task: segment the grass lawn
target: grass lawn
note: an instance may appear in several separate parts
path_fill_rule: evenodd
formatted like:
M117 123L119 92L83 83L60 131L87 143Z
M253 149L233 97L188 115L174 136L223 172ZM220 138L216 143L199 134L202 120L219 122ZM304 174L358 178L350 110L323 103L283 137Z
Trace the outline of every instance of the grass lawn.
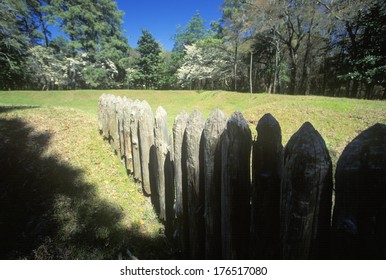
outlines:
M171 129L175 116L183 109L188 112L198 108L206 117L214 108L221 108L228 116L235 110L241 111L250 124L253 134L258 120L266 113L271 113L281 124L284 145L305 121L310 121L325 139L334 164L346 145L361 131L378 122L386 124L386 102L306 96L295 96L256 94L247 94L215 91L207 92L179 91L129 91L125 90L91 91L68 91L42 92L24 91L0 92L0 189L0 229L5 238L0 238L0 247L6 249L1 252L0 258L61 259L106 259L129 258L128 250L140 259L164 258L176 258L175 254L163 233L163 225L157 220L149 200L142 195L140 186L127 176L122 165L107 143L103 142L97 131L97 99L103 92L148 101L154 112L158 106L163 106L169 115L169 125Z

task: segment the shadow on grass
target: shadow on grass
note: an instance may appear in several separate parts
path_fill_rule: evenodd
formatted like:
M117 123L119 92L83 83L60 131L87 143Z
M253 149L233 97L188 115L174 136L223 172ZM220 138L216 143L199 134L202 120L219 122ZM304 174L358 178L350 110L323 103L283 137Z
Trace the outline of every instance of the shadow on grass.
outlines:
M83 174L82 170L76 169L61 161L56 158L43 155L52 136L48 133L39 133L21 119L5 119L0 117L0 259L117 259L119 255L124 259L129 257L127 250L140 259L166 259L173 258L172 252L168 246L165 237L151 238L143 235L140 231L140 225L133 225L130 229L119 223L123 215L122 210L110 203L101 199L97 196L95 186L85 183L82 178ZM24 108L0 107L0 113Z

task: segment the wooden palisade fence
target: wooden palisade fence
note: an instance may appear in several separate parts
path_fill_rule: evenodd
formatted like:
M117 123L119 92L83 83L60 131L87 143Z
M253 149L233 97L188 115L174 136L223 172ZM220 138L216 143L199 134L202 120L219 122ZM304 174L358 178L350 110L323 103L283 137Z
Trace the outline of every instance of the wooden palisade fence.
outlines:
M240 112L235 112L229 119L219 110L215 110L206 121L198 110L189 115L183 111L175 118L172 136L167 128L167 112L160 106L154 116L148 102L102 94L99 99L98 110L98 126L101 133L122 160L128 173L137 181L141 183L144 195L150 196L159 217L165 224L165 232L181 252L183 258L194 259L386 259L386 124L377 124L360 133L344 150L337 164L335 178L335 204L332 212L333 192L333 175L331 159L323 138L308 121L294 134L283 149L279 124L271 114L264 115L257 124L257 138L253 141L248 124Z

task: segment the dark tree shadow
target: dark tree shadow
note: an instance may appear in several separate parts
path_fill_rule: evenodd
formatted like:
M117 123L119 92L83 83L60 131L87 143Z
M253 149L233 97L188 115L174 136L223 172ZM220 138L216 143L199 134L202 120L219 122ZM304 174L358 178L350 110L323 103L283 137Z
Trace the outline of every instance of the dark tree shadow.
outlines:
M140 230L140 226L135 224L128 228L123 226L118 222L124 217L121 209L97 196L95 187L83 181L83 171L72 167L56 158L43 155L52 136L48 133L38 133L26 123L20 119L5 119L0 117L0 259L103 259L130 258L129 249L132 254L140 259L166 259L173 258L173 253L162 235L152 238L143 235ZM0 113L15 110L26 109L23 107L0 107Z

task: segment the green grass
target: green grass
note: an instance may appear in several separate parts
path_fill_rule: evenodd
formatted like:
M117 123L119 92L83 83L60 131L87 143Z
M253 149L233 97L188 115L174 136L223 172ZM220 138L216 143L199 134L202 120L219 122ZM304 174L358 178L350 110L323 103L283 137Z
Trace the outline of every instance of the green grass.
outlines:
M120 161L111 149L108 143L104 142L95 127L96 117L77 109L58 107L0 107L0 150L2 154L0 161L1 174L0 179L1 199L7 203L0 203L0 227L4 235L8 237L0 240L1 253L0 258L57 259L107 259L128 258L127 250L140 259L167 258L171 257L170 248L165 246L166 240L162 234L163 226L158 220L148 199L142 195L141 187L130 179Z
M127 96L133 99L147 100L154 112L158 106L163 106L169 115L169 125L171 129L175 116L182 110L189 112L195 109L200 110L206 118L215 107L223 110L228 116L236 110L241 111L251 125L252 133L256 132L254 127L259 119L266 113L271 113L281 124L284 145L304 121L310 121L322 135L333 154L340 153L346 144L364 129L378 122L386 123L386 101L373 101L352 99L309 96L294 96L259 94L247 94L217 91L202 92L184 91L139 91L119 90L101 91L83 90L81 91L47 91L32 92L28 91L0 92L0 105L35 105L47 107L56 106L79 109L96 118L96 105L98 97L103 93L109 93L122 96Z
M257 122L266 113L271 113L281 124L284 145L305 121L310 121L321 134L325 140L335 164L344 147L361 131L378 122L386 124L386 102L307 96L294 96L259 94L247 94L217 91L202 92L184 91L130 91L126 90L90 91L48 91L44 92L26 91L0 92L0 150L3 154L0 160L0 167L5 176L0 177L1 194L7 203L0 205L0 220L8 219L13 220L7 231L12 242L0 241L9 247L3 258L33 258L44 259L55 258L86 259L125 258L129 249L136 257L148 259L176 257L162 234L163 226L157 219L149 200L141 194L140 187L128 177L120 161L97 131L97 100L103 92L148 101L154 112L158 106L163 106L169 115L169 125L171 129L175 116L182 110L189 112L197 108L207 117L214 108L220 108L228 115L237 110L242 112L249 124L254 135Z

